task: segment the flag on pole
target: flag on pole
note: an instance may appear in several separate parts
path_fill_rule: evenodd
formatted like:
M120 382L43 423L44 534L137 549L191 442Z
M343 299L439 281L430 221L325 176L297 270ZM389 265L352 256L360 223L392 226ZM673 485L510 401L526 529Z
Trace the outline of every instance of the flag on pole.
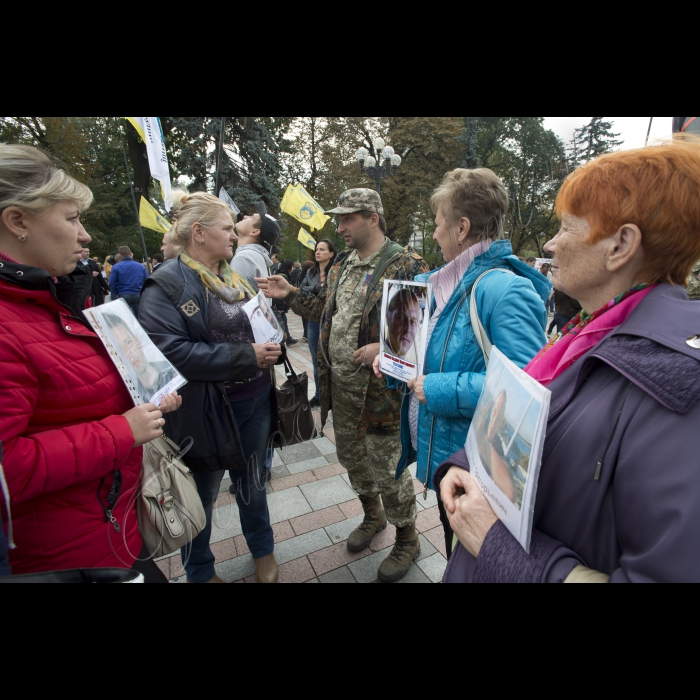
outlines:
M307 231L303 228L301 228L299 234L298 239L301 244L310 249L314 251L316 250L317 243L313 236Z
M160 182L165 203L168 210L172 209L170 170L163 131L159 117L122 117L132 124L146 145L151 173L152 177Z
M301 185L293 186L289 184L281 205L281 210L288 214L303 224L309 227L311 231L324 229L325 224L331 219L325 213L321 206L311 197Z
M164 217L143 197L141 197L139 217L143 227L165 234L171 232L171 226L168 220Z

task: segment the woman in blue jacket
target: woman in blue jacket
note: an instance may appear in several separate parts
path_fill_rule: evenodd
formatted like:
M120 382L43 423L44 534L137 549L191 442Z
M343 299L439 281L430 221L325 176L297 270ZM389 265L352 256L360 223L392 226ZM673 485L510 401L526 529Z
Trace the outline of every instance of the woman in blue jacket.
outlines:
M486 361L476 338L470 313L471 297L475 294L478 314L490 342L521 368L525 368L546 343L545 329L548 318L545 306L551 292L551 282L513 255L510 242L503 240L503 223L509 207L509 199L503 183L492 171L458 169L448 174L431 199L437 227L434 236L448 264L435 272L417 277L416 282L432 282L434 293L424 375L409 385L403 408L402 433L403 452L396 477L417 460L418 466L417 478L424 484L426 498L436 469L457 450L464 448L474 413L485 383ZM443 516L447 531L448 551L452 540L447 521Z

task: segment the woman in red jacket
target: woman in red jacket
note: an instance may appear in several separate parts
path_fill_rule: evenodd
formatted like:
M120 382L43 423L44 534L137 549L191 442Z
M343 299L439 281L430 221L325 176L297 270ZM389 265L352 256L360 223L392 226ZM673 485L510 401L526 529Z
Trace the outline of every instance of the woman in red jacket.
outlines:
M76 266L83 246L91 241L80 221L80 212L92 203L92 193L32 147L0 145L0 439L4 448L4 468L10 492L16 549L10 554L13 574L92 568L135 568L145 575L147 581L166 582L153 562L138 562L143 545L138 529L134 496L141 472L142 445L162 435L163 413L178 409L181 399L174 395L165 400L160 410L151 404L134 408L127 390L97 336L91 330L82 314L90 294L92 277Z

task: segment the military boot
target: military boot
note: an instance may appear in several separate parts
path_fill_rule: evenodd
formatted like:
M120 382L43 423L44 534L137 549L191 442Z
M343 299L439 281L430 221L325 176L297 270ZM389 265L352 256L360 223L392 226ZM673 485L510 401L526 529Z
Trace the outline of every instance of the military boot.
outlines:
M346 546L351 553L360 553L369 548L375 536L386 529L387 525L387 521L380 496L373 498L359 497L365 513L365 517L363 523L351 535Z
M397 529L397 537L396 544L391 554L384 562L380 568L378 576L380 581L384 583L396 583L403 579L408 573L411 567L421 554L421 547L418 534L414 524L405 528Z

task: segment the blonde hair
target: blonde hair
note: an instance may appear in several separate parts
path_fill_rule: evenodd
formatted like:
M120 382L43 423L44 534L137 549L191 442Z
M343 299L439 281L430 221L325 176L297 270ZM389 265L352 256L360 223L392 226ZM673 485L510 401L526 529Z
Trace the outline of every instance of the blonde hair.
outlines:
M473 170L457 169L447 174L431 198L431 207L436 216L440 209L448 223L453 226L463 218L469 219L471 223L470 238L475 237L479 240L496 239L502 238L505 218L510 204L508 194L500 178L491 170L482 168Z
M59 167L46 155L33 147L17 145L0 144L0 212L11 207L16 207L31 214L40 215L58 202L74 201L81 211L88 209L93 201L93 195L88 187L80 183Z
M173 207L170 216L173 227L169 235L174 246L181 249L187 247L192 237L192 227L198 223L205 227L210 227L216 224L224 212L232 216L232 212L229 206L214 196L203 192L189 193L185 190L172 190Z

